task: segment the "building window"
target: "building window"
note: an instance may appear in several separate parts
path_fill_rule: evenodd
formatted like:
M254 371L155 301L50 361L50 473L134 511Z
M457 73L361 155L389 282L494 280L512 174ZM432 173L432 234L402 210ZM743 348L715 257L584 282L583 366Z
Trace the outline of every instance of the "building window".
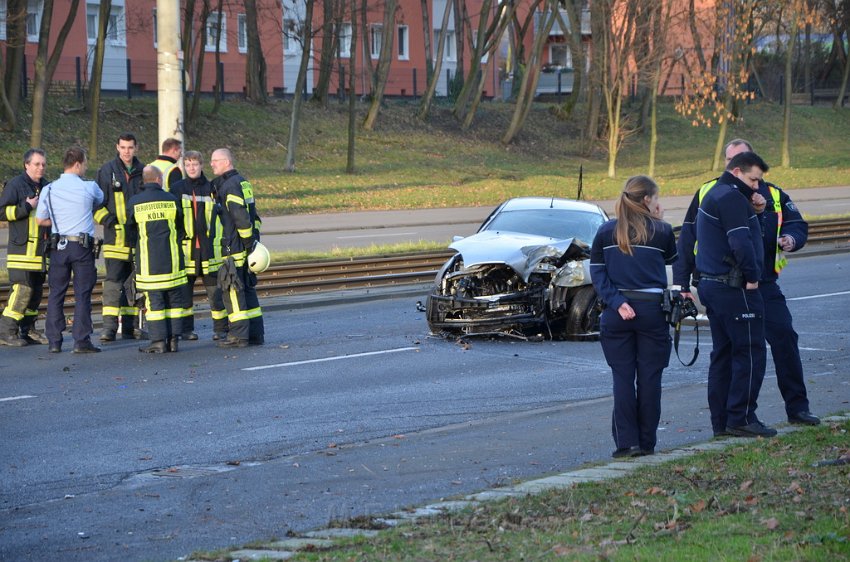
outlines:
M246 53L248 48L247 41L247 20L245 14L237 14L237 39L238 49L240 53Z
M206 22L206 37L205 50L209 52L214 52L218 43L220 52L227 52L226 14L216 12L208 15ZM221 17L221 28L219 37L218 27L219 17Z
M7 9L6 0L0 0L0 40L6 40L6 31Z
M284 19L283 40L284 53L289 54L293 54L298 52L298 39L301 33L301 29L296 20L287 18L288 19Z
M550 66L563 69L568 69L572 68L572 61L571 52L568 45L564 43L555 43L550 45L550 51L549 56Z
M445 43L443 53L443 61L456 61L456 51L455 32L452 30L447 30L445 34ZM441 29L435 29L434 34L434 44L438 45Z
M43 5L40 0L28 0L27 7L26 28L27 40L31 42L37 42L39 39L40 24Z
M157 9L153 7L153 19L152 17L153 25L153 42L154 48L157 48L158 44Z
M409 60L409 31L408 26L402 25L397 27L397 52L399 60Z
M371 25L369 30L370 34L370 52L371 58L375 59L379 58L382 46L383 26L381 25Z
M106 39L109 45L121 46L125 46L125 29L124 8L119 6L113 6L109 14L106 35ZM86 13L86 25L87 39L89 44L95 44L99 33L99 5L95 4L87 4Z
M351 55L351 49L352 27L351 23L342 23L340 29L339 37L340 51L340 57L345 58L349 58Z

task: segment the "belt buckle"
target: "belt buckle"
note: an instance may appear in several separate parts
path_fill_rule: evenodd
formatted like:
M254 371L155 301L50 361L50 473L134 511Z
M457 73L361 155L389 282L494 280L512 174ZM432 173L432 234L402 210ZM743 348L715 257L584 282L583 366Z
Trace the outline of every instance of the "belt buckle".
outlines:
M67 247L68 243L67 237L63 236L61 237L60 238L59 242L57 245L57 249L59 250L63 250Z

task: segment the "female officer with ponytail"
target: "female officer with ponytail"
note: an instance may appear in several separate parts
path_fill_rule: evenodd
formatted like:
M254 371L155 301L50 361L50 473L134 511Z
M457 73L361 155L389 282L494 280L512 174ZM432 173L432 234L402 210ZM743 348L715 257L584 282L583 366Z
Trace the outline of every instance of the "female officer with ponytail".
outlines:
M663 291L667 284L665 265L674 262L677 255L674 235L671 226L662 220L663 210L659 202L659 187L648 176L634 176L627 180L615 208L617 218L606 223L600 228L592 244L590 269L593 284L605 307L600 318L600 338L606 360L612 370L614 402L612 432L616 447L612 457L618 458L653 454L660 415L661 381L662 371L668 364L671 348L669 328L662 310Z

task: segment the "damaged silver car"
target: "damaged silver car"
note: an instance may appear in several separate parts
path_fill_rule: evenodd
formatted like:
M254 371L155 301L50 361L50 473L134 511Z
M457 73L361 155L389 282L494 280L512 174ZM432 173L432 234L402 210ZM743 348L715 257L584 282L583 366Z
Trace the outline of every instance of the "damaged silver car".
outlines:
M601 208L591 203L555 198L523 197L509 200L497 207L474 235L456 240L449 247L458 252L441 267L427 301L426 314L431 333L458 336L483 335L503 335L521 338L542 337L557 339L595 339L598 335L601 306L591 282L589 271L589 248L598 229L609 218Z

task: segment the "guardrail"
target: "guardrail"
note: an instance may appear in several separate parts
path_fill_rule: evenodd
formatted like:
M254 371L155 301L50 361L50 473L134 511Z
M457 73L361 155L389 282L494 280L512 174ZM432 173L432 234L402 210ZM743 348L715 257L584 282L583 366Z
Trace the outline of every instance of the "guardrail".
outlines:
M440 267L454 252L448 249L443 251L386 256L372 256L342 260L327 260L296 262L271 267L258 276L257 290L261 299L265 298L348 289L376 288L425 283L432 281ZM810 222L807 248L831 251L850 251L850 219L830 219ZM100 278L92 296L94 313L99 314L102 283ZM73 312L73 286L66 297L65 307L66 315ZM0 300L5 306L11 287L5 285L0 288ZM193 292L196 298L205 299L205 290L197 283ZM40 306L40 312L46 310L46 298Z

